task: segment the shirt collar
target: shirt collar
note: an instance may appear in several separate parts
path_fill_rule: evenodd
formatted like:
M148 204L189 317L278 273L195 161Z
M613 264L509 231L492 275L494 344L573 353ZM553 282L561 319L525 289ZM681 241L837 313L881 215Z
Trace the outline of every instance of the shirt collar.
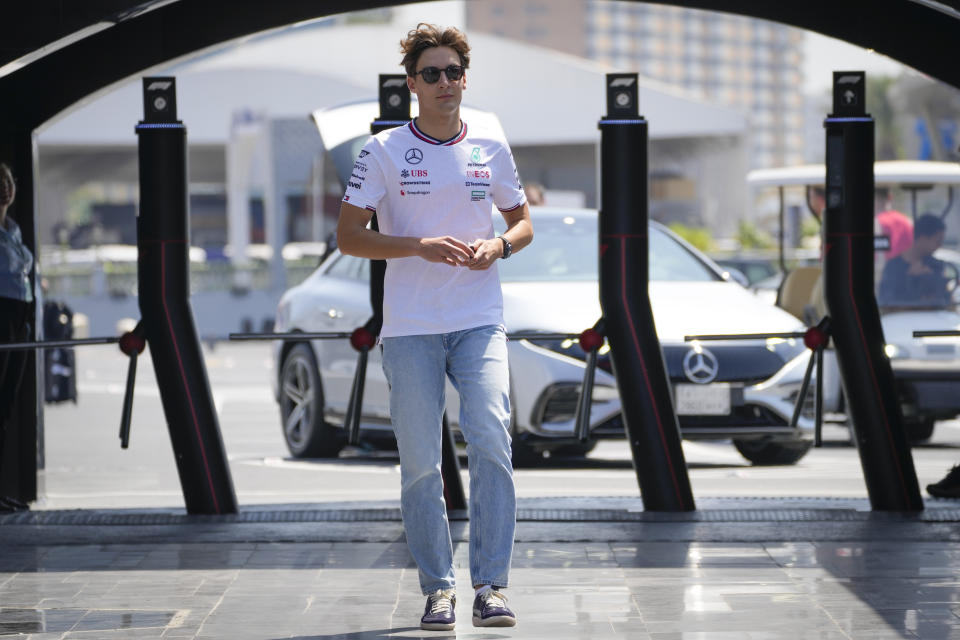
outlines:
M409 127L414 136L427 143L442 146L450 146L456 144L461 141L466 137L467 129L466 123L461 120L461 126L459 132L447 140L440 140L429 135L423 132L418 128L415 119L410 121Z

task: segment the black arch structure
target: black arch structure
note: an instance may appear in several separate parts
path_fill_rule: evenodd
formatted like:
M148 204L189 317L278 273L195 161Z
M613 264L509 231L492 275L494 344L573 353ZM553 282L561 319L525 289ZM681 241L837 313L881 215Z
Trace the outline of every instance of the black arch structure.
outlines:
M0 79L0 158L12 163L18 178L18 198L11 213L21 224L26 244L35 249L36 170L35 129L75 103L133 75L144 75L153 67L243 36L337 13L407 3L387 0L286 0L272 4L259 0L13 0L4 6L4 36L0 41L0 69L9 64ZM960 41L960 0L813 0L786 2L763 0L676 0L662 4L725 12L766 19L817 32L875 50L960 89L960 65L956 65L956 42ZM0 461L0 490L29 501L36 498L36 473L31 462L37 455L37 428L42 406L20 406L17 433L8 435L5 460ZM23 388L22 398L39 398L35 376L28 376ZM36 371L35 355L30 353L30 371Z

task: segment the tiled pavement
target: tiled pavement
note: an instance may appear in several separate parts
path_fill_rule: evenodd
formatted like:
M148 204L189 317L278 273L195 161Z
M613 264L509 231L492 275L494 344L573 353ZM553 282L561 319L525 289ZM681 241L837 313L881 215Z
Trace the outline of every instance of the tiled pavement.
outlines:
M472 628L465 521L452 521L460 595L457 606L458 626L454 632L424 632L416 627L424 603L399 524L390 514L342 522L307 508L305 522L282 516L271 522L187 517L168 513L89 512L62 525L49 512L31 523L0 516L0 638L304 638L355 640L389 638L552 639L745 639L960 638L960 525L928 508L927 519L878 517L843 509L815 513L785 510L786 517L709 517L709 510L689 519L633 518L634 522L545 522L530 518L519 523L509 598L520 619L516 629Z

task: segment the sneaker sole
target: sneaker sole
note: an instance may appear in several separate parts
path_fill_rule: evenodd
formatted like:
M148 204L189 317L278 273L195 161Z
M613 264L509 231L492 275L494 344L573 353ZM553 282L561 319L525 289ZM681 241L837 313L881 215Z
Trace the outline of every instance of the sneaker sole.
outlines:
M485 620L475 615L472 620L475 627L511 627L516 625L516 618L508 616L497 616L488 618Z
M455 627L455 623L425 623L421 622L420 628L424 630L436 630L440 631L453 630Z

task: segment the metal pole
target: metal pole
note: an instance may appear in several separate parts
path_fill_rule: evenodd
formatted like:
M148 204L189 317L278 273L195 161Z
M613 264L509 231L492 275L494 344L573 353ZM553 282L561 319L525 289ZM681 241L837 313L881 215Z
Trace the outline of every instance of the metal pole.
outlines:
M122 409L121 420L121 425L119 434L122 449L128 449L132 413L133 397L135 384L137 360L139 353L133 352L129 356L128 372Z
M186 128L176 117L175 78L144 78L145 119L137 127L139 154L140 208L137 222L139 303L146 338L150 348L188 514L220 514L237 512L237 503L189 299L189 243Z
M785 200L784 187L780 186L778 190L779 198L779 232L778 236L779 250L779 262L781 270L785 278L788 271L785 258Z
M874 121L865 111L865 74L861 72L834 72L834 112L825 120L826 138L826 192L824 268L825 297L850 419L853 425L868 493L874 510L918 511L924 508L905 430L891 365L884 351L884 337L874 290Z
M812 356L816 358L816 373L817 379L815 395L815 432L814 447L822 447L823 402L823 373L824 347L817 348Z
M592 404L592 398L598 354L597 349L591 349L586 352L586 356L584 377L577 403L575 413L576 417L575 428L575 436L578 441L586 443L589 438L590 430L590 420Z
M363 397L369 348L362 348L358 354L358 359L344 423L344 428L347 433L347 441L352 447L360 444L360 429Z
M689 511L695 509L672 400L671 388L655 328L648 292L648 123L639 116L637 74L607 74L607 116L600 120L601 141L600 285L600 298L623 410L623 417L645 509L659 511Z
M36 341L0 344L0 351L15 350L29 350L64 347L70 347L90 345L111 344L121 341L119 337L98 337L95 338L42 341Z

